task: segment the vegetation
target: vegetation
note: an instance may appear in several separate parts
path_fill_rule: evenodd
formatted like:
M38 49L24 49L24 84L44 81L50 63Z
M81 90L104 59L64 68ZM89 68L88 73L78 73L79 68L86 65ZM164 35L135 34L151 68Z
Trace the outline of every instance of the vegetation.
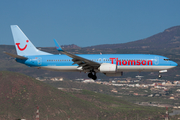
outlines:
M164 113L164 109L153 107L145 107L136 105L112 96L107 95L86 90L81 90L76 92L74 91L62 91L43 83L36 80L31 77L21 74L12 72L2 71L0 73L0 115L0 120L9 119L16 119L20 118L33 119L35 118L36 106L39 106L40 110L40 119L54 119L63 120L69 118L79 120L85 120L83 119L90 120L97 119L101 120L108 119L124 119L126 116L130 120L134 120L137 116L142 120L148 119L149 116L153 120L157 119L161 119Z
M120 99L133 103L137 103L137 102L141 103L142 102L146 102L153 103L153 102L161 104L165 104L174 105L178 103L180 103L180 100L175 100L167 99L172 95L169 95L176 92L175 90L179 89L179 87L175 87L170 89L170 90L166 92L168 92L172 91L173 92L165 96L152 97L148 97L148 95L152 94L156 94L154 93L148 89L139 88L135 87L136 88L128 87L120 87L105 85L91 83L87 84L74 81L71 81L67 80L65 81L57 82L47 81L43 81L46 83L54 87L59 88L64 88L68 90L74 88L87 90L92 91L109 95L118 97ZM139 96L135 96L133 93L143 94L141 95L143 96L137 95ZM111 90L116 90L117 92L118 93L111 92Z

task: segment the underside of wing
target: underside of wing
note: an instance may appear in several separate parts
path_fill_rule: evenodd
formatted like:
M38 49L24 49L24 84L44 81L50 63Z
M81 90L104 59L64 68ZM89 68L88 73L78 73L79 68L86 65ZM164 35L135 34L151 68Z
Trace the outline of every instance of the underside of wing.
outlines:
M65 54L70 57L74 59L71 60L75 63L72 64L78 64L79 65L78 68L80 68L80 67L84 70L94 70L99 68L100 64L100 63L95 62L85 58L75 55L65 51L61 51L61 53Z
M56 49L60 52L74 59L71 60L74 62L73 65L76 64L80 65L77 67L84 70L90 70L88 71L92 70L95 70L99 68L100 65L101 64L94 61L92 61L88 59L81 57L65 51L61 49L61 48L58 43L57 43L55 39L54 40L56 47Z

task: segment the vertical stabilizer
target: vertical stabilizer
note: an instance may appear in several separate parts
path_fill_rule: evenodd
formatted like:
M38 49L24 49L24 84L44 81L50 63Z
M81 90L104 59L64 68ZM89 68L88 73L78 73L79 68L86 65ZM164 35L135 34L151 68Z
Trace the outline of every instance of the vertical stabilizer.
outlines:
M13 36L16 49L18 55L23 56L38 55L51 55L50 53L44 52L37 49L31 42L27 37L17 25L11 25L11 28Z

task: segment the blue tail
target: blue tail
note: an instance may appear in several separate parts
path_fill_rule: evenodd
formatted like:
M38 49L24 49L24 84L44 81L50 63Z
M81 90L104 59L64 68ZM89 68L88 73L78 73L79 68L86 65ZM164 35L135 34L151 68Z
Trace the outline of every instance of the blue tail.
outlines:
M44 52L37 49L31 42L27 37L17 25L11 25L11 28L15 44L16 50L18 55L23 56L38 55L51 55L50 53Z

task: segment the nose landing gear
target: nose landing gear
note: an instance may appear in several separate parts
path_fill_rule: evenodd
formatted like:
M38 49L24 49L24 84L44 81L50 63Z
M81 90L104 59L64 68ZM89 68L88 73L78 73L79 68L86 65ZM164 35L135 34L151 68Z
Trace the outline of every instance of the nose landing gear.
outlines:
M157 76L160 78L163 76L160 74Z
M164 73L168 71L166 70L162 70L158 72L160 73L159 74L158 77L161 78L162 77L161 73Z

